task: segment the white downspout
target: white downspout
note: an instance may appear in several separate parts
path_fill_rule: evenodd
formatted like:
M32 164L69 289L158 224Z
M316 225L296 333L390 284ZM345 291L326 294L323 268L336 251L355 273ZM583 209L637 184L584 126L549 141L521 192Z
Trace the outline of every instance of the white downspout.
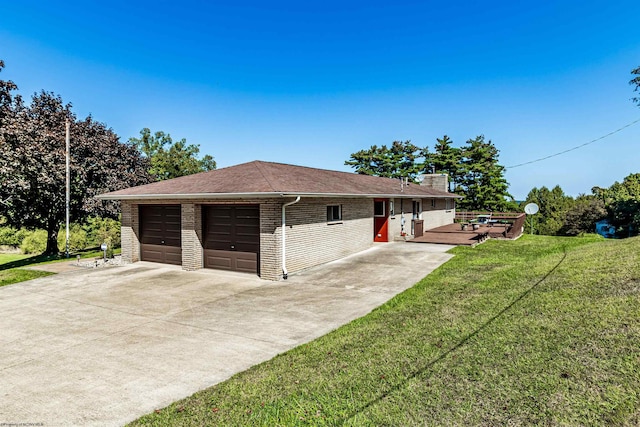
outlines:
M290 206L300 201L301 196L297 196L295 200L291 202L283 204L282 209L282 226L281 230L282 236L282 243L281 241L282 249L282 263L283 279L287 280L288 276L288 272L286 266L286 207Z

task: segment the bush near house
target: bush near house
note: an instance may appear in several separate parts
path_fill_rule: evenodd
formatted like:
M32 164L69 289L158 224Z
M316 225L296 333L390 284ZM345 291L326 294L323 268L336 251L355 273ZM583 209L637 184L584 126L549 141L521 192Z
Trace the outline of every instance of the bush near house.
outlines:
M121 242L120 235L120 221L109 218L89 217L84 224L74 223L70 224L70 230L69 243L70 251L74 252L85 249L99 247L103 242L108 244L108 255L112 252L114 248L120 247ZM43 230L37 230L29 231L25 229L21 229L17 230L11 227L0 227L0 245L19 247L24 254L39 254L45 252L47 240L47 233ZM66 244L66 231L63 226L59 231L58 236L58 250L64 253Z

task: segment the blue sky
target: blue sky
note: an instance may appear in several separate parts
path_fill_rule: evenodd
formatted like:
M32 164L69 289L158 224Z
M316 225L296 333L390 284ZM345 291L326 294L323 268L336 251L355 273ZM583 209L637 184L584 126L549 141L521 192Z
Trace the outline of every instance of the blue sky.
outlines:
M351 1L297 2L288 1L180 2L153 1L61 2L27 1L5 2L0 20L0 56L7 65L0 78L14 80L25 97L42 89L60 94L80 117L89 114L110 126L125 141L147 126L200 145L202 154L213 154L220 168L257 159L348 171L344 163L353 151L408 138L418 145L432 147L436 138L448 134L457 146L481 133L493 141L501 152L501 164L508 166L539 158L589 141L640 118L640 107L632 103L631 70L640 65L640 1L473 2ZM533 187L560 185L569 194L588 193L593 186L608 186L640 170L640 123L585 148L538 163L506 170L512 194L519 200Z

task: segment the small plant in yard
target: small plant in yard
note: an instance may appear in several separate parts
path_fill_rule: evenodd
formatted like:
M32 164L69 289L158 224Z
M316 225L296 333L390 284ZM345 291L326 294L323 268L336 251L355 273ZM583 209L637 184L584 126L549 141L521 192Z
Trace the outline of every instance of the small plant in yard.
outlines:
M501 425L640 425L640 238L615 241L592 237L578 238L524 236L517 241L490 241L476 248L455 248L455 257L413 287L367 315L327 335L278 356L237 375L228 380L135 421L133 425Z

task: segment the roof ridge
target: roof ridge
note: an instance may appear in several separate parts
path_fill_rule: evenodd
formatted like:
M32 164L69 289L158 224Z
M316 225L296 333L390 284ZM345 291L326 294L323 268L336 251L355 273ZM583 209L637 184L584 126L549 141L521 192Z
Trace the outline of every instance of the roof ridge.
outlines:
M261 167L264 162L262 161L256 160L253 162L256 167L256 168L260 173L270 187L271 187L272 191L278 191L274 186L272 182L268 179Z

